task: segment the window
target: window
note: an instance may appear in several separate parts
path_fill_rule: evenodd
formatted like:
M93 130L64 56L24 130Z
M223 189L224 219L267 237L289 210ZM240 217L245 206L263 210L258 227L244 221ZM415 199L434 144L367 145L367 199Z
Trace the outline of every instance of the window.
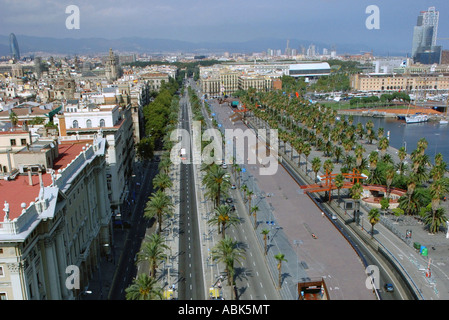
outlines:
M105 120L104 119L100 119L100 124L99 125L100 127L104 127L105 125Z
M16 146L16 140L14 139L10 139L10 142L11 146Z
M24 146L27 144L26 139L21 139L21 145Z
M91 128L92 126L92 122L89 118L86 122L86 126L87 128Z
M0 292L0 300L7 300L6 293L2 292Z
M75 120L73 122L73 128L78 128L78 122L79 121Z
M0 277L3 277L4 275L4 273L3 266L0 266Z

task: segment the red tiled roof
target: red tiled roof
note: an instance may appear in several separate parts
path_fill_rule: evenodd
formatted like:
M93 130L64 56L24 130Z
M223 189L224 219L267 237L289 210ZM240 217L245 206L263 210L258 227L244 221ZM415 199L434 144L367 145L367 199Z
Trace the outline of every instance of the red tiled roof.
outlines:
M0 180L0 221L3 222L4 213L3 209L5 200L7 201L10 209L9 215L10 221L20 216L22 211L21 204L25 203L26 207L39 196L40 187L39 184L39 176L33 173L32 178L32 185L29 184L29 179L28 175L18 175L15 180L8 181ZM58 145L59 151L59 157L54 162L53 170L64 169L73 159L81 153L83 147L87 143L91 144L93 140L80 140L78 141L64 141ZM44 186L50 186L52 181L50 173L43 173L42 178Z

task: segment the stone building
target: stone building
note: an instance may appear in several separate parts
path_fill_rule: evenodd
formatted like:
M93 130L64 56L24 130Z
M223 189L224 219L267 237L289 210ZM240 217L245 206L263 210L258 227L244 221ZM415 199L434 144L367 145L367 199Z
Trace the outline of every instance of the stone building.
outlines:
M46 300L77 299L82 293L98 266L101 256L110 254L110 249L113 244L111 219L112 215L107 195L105 154L106 148L106 140L97 134L92 140L77 140L56 142L53 147L58 149L53 155L53 166L44 169L32 162L23 165L24 172L13 179L3 181L0 187L2 198L1 208L3 215L0 224L0 300Z

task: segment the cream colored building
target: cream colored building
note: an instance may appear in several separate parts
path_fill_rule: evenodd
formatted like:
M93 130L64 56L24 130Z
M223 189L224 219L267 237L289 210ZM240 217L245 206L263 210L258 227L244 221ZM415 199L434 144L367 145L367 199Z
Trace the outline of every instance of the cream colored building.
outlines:
M361 91L377 92L400 91L412 92L417 91L439 92L444 93L449 90L449 75L439 74L418 75L380 74L356 74L351 76L350 82L352 90Z
M52 168L29 175L20 175L9 181L4 181L0 187L2 216L0 220L0 300L49 300L76 299L82 294L97 267L101 256L110 254L109 250L113 244L112 234L111 212L107 195L105 150L106 140L100 135L96 135L93 140L85 141L74 140L61 142L57 146L59 152Z

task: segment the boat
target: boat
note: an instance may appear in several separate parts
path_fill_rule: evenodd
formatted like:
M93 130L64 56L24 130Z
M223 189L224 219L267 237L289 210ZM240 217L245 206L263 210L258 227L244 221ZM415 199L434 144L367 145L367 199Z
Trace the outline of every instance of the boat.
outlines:
M441 124L448 124L449 122L448 120L444 119L443 119L438 122Z
M428 116L425 114L420 113L416 113L416 114L404 117L407 124L414 123L418 123L427 122L428 120Z

